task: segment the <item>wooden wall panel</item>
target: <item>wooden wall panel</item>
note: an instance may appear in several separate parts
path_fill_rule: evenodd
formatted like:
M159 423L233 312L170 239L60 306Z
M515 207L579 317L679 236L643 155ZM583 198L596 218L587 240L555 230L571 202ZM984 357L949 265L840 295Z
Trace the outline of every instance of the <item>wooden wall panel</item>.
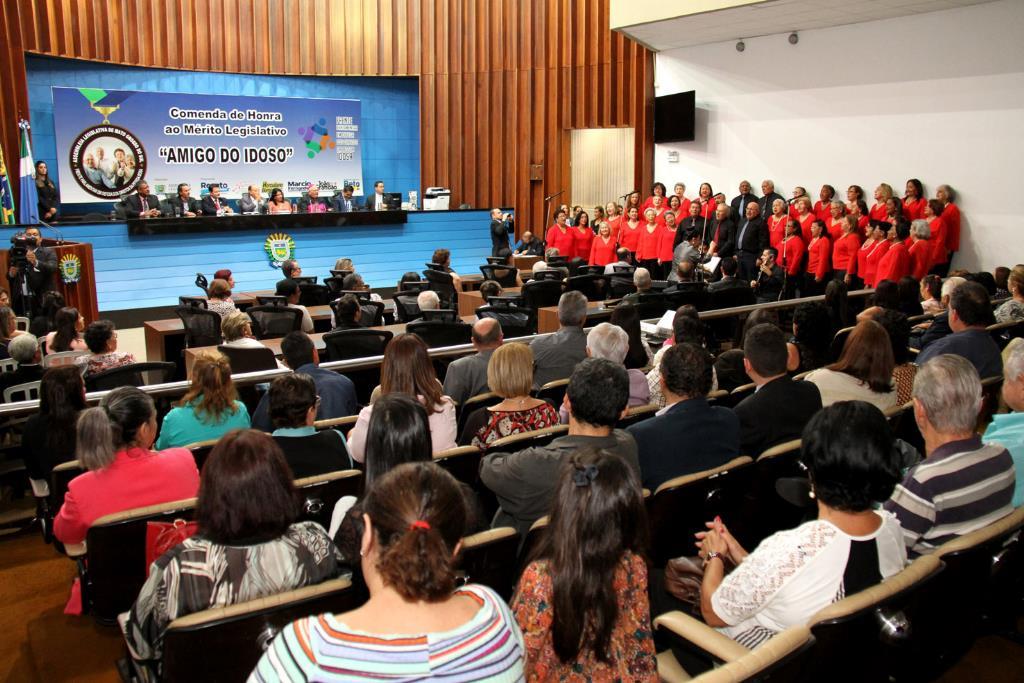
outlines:
M28 115L24 52L150 67L269 74L396 76L420 76L421 176L423 186L450 186L455 204L515 206L520 229L541 227L545 217L544 196L562 190L560 201L571 201L570 132L571 128L634 127L637 132L633 153L635 182L640 189L650 186L653 170L653 53L608 29L608 0L3 0L0 31L0 87L0 143L9 162L18 156L17 119ZM543 181L529 181L529 165L543 165Z

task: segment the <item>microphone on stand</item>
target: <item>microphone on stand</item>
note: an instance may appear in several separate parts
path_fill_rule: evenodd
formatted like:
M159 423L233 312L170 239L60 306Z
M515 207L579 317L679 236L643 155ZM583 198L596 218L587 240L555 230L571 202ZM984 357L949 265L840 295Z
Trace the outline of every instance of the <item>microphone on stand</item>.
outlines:
M624 200L628 198L631 194L639 193L639 190L633 190L619 197L619 198Z
M61 232L57 228L41 219L38 219L38 224L49 229L54 232L57 236L57 241L58 245L62 245L64 243L64 239Z
M544 198L545 202L549 201L559 196L564 193L564 189L555 193Z

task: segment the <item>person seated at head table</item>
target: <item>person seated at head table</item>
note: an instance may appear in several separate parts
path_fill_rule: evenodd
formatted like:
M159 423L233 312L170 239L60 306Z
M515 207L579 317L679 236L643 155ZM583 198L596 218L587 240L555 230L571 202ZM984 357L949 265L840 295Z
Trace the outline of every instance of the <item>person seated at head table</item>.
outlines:
M194 217L200 214L202 209L199 201L190 196L191 189L190 185L186 183L181 183L177 185L176 195L167 200L168 205L170 210L168 216Z
M94 374L135 363L136 359L132 353L128 352L117 351L118 338L114 323L108 320L98 320L89 324L84 333L84 340L90 352L90 356L85 356L75 359L75 364L86 367L84 372L86 376Z
M214 183L209 186L209 192L207 196L203 198L201 205L203 215L208 216L220 216L234 213L233 209L228 205L227 200L221 196L221 189L218 183Z
M264 201L261 195L259 186L255 185L249 185L246 192L240 197L239 204L239 211L243 214L258 214L265 211Z
M149 568L148 578L129 613L124 635L134 657L160 661L165 633L171 622L185 615L275 595L334 578L338 573L338 552L322 527L313 521L300 521L292 483L294 477L274 440L256 430L239 430L224 436L212 450L203 468L196 509L197 533L164 553Z
M330 203L319 196L319 187L314 184L310 184L307 189L306 195L299 200L297 213L325 213L332 210Z
M313 378L303 373L293 373L273 379L269 389L269 414L274 430L272 434L295 478L299 479L354 468L354 463L349 454L343 434L335 429L316 430L315 423L319 400Z
M353 196L354 189L352 185L347 184L343 186L341 193L335 195L332 205L334 211L341 213L346 213L355 211L359 208ZM340 268L335 268L339 270Z
M292 204L284 197L283 190L279 188L275 188L271 190L266 206L267 213L271 214L286 213L292 213L293 209Z
M240 401L231 377L231 368L227 357L218 352L198 352L191 369L191 384L189 389L164 418L156 448L162 449L215 439L232 430L249 428L250 422L248 410L244 403Z
M106 394L98 406L82 410L77 424L76 441L77 459L87 471L70 482L63 504L54 521L54 536L66 545L82 543L93 521L106 515L134 508L195 497L199 484L199 474L191 452L181 448L173 448L158 452L151 450L158 433L156 409L151 397L136 387L119 387Z

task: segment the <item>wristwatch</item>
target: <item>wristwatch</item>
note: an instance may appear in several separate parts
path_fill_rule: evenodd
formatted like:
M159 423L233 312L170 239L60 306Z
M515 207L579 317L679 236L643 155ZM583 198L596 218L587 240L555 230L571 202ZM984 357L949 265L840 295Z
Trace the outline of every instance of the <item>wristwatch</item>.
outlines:
M709 551L705 558L705 565L709 563L712 559L717 558L721 558L722 554L715 551Z

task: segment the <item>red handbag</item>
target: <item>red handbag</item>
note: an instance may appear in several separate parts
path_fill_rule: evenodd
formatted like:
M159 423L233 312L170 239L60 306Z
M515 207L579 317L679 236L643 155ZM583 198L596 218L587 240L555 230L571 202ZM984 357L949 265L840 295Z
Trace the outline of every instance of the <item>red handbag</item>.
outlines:
M146 532L146 559L147 577L152 563L166 552L193 536L198 531L198 524L194 521L187 521L183 519L176 519L172 522L148 522Z

